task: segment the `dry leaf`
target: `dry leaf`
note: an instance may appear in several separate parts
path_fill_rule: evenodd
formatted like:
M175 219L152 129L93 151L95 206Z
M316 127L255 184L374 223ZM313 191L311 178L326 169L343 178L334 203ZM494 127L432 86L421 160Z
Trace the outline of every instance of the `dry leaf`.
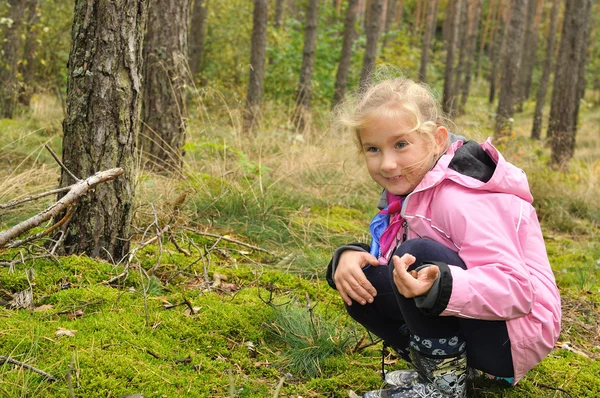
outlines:
M562 342L558 341L555 346L561 349L563 349L574 353L586 357L584 358L589 358L589 356L585 353L584 352L573 347L570 342Z
M50 304L45 304L47 305L42 305L38 307L35 308L34 311L43 312L41 311L46 311L50 310L54 308L54 306Z
M225 291L235 291L239 290L239 286L236 285L232 283L221 283L220 288Z
M60 327L59 327L56 333L56 337L66 336L70 337L74 337L77 330L70 330Z
M199 312L202 307L192 307L193 313L192 312L189 307L187 309L186 307L185 314L188 315L195 315Z
M84 313L83 310L79 309L71 313L68 313L67 316L69 319L73 320L77 318L83 317Z

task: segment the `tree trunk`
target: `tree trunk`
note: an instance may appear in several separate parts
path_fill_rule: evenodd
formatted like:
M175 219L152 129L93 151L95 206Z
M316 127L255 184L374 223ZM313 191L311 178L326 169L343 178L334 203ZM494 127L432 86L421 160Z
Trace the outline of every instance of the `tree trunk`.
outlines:
M309 0L307 5L305 29L305 36L302 63L300 72L298 92L296 100L296 108L294 114L294 125L297 132L301 134L305 133L310 124L310 105L312 93L312 74L315 57L318 19L318 0Z
M349 0L346 12L344 27L344 34L340 60L336 76L334 97L333 100L333 107L343 100L345 93L352 54L352 50L353 44L357 36L355 25L358 7L358 0Z
M421 59L419 73L419 81L426 83L426 78L427 66L429 58L429 53L431 45L432 38L437 24L437 15L439 0L429 0L429 4L427 12L426 21L425 31L422 48Z
M464 79L463 84L459 87L461 95L461 100L458 111L459 114L464 114L470 87L473 65L475 54L475 50L477 46L477 40L479 29L479 23L482 4L482 0L472 0L470 9L471 11L469 18L469 24L467 41L465 44L466 48L465 57L464 68L461 74L464 75Z
M388 0L387 5L385 16L384 30L383 41L381 47L381 53L383 54L385 49L389 41L390 30L392 30L392 26L395 20L397 5L398 0Z
M21 28L25 10L25 2L18 0L9 0L8 3L10 7L9 13L9 17L12 23L6 26L3 47L3 56L0 62L0 98L1 115L5 118L13 118L19 90L18 71L18 65L21 48Z
M274 23L273 24L274 28L278 29L281 26L283 17L284 5L284 0L276 0L275 5Z
M103 184L80 199L76 209L72 215L63 245L64 251L68 254L84 253L91 257L99 257L115 262L120 261L129 251L133 205L136 144L139 127L141 88L142 43L147 13L147 0L127 0L120 2L109 2L97 0L76 0L75 5L74 20L72 30L72 43L68 64L67 91L67 115L63 123L63 149L62 156L64 165L79 178L86 178L98 172L118 167L124 169L125 173L112 182ZM74 180L63 169L60 182L61 188L73 184Z
M366 43L365 52L363 60L363 64L361 72L360 81L360 86L367 84L371 77L371 73L374 67L376 59L378 45L378 41L381 28L381 19L383 4L383 0L372 0L369 16L369 24L366 33Z
M244 112L243 131L246 133L254 131L258 124L263 88L263 81L265 69L265 60L267 39L268 1L269 0L254 0L253 27L251 43L250 71L248 88L246 104Z
M30 105L31 98L35 90L35 69L38 45L38 27L40 16L38 12L38 6L39 0L27 0L27 15L25 43L23 53L23 60L19 67L22 78L22 84L19 95L19 102L26 106Z
M545 103L549 79L552 68L556 38L560 5L561 0L553 0L552 5L546 50L546 56L543 66L542 75L540 80L537 94L536 105L534 113L532 130L531 135L531 139L540 139L541 135L543 107Z
M402 26L404 11L405 0L399 0L399 4L397 5L395 18L396 28L396 29L400 29Z
M189 36L189 64L192 76L198 75L201 71L204 58L204 50L206 34L208 7L208 0L195 0L194 3L191 20Z
M523 103L529 96L531 84L533 69L536 59L536 53L539 34L538 33L540 18L539 14L543 5L541 0L528 0L526 28L521 59L521 66L519 76L519 80L517 100L515 108L516 112L522 112L523 107Z
M488 11L487 13L483 31L482 38L481 37L475 70L475 80L479 77L481 65L481 61L483 57L484 53L484 49L487 41L488 35L490 33L493 22L495 20L497 7L494 6L498 3L494 0L490 0ZM488 46L493 46L493 40L492 38Z
M459 92L462 86L462 79L466 66L467 60L469 28L469 16L471 13L471 4L472 0L463 0L461 11L459 27L459 35L457 41L458 63L455 70L454 82L452 86L453 89L451 95L455 99L452 105L451 114L455 115L457 114L459 99Z
M522 41L525 19L525 5L526 0L512 0L510 5L511 9L511 15L506 40L506 47L501 60L502 72L500 85L501 83L496 119L495 136L499 137L506 134L509 121L512 117L514 113L514 104L516 100L518 79L520 66Z
M557 169L565 170L573 153L575 141L575 129L580 91L579 84L580 71L585 58L584 53L586 41L586 33L589 22L591 7L591 0L570 0L566 3L563 26L555 74L551 105L548 136L552 138L550 167Z
M447 31L448 39L446 45L446 61L444 79L443 99L442 103L443 111L452 117L453 104L455 100L453 93L453 86L455 54L459 30L459 25L463 0L457 0L453 2L451 7L449 3L447 11L447 17L449 20Z
M186 120L187 115L184 100L184 91L189 75L186 69L186 62L188 37L189 0L163 0L159 2L152 2L149 8L148 25L144 50L145 67L144 71L143 104L143 118L144 124L142 138L143 150L149 167L161 173L179 173L182 165L182 148L185 142Z
M498 15L498 23L495 34L496 34L492 57L490 57L492 65L492 69L490 75L490 81L489 104L491 104L495 101L496 86L498 78L498 67L503 57L511 12L510 3L502 5L502 0L500 0Z

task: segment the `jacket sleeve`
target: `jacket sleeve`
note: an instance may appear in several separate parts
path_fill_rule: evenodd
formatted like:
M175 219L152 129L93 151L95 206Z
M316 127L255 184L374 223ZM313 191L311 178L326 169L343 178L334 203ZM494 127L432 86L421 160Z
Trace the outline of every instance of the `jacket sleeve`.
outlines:
M531 205L516 196L507 194L477 193L458 206L446 205L446 209L440 211L441 215L442 228L446 230L454 243L459 249L458 253L467 266L467 270L454 266L448 267L449 272L443 276L446 296L450 293L444 309L438 307L436 312L446 315L491 320L506 320L521 317L531 312L535 297L531 276L522 251L520 238L528 233L541 234L541 230L523 231L528 225Z
M337 289L334 281L334 276L339 260L339 258L344 251L349 250L368 252L370 251L370 246L366 244L362 243L352 243L347 245L342 246L336 249L331 260L328 265L326 275L326 279L330 287Z

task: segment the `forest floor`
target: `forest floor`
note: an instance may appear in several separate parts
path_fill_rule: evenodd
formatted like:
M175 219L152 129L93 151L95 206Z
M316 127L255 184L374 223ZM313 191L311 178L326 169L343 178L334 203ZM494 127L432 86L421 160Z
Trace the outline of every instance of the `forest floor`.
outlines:
M356 156L349 137L341 138L328 131L290 139L286 120L270 120L262 134L252 141L237 134L235 114L229 121L214 121L197 115L190 120L184 175L171 180L140 169L136 193L135 237L131 254L117 265L83 256L53 257L26 260L41 249L41 242L0 253L0 301L9 302L20 292L32 292L32 306L20 309L0 308L0 395L8 397L117 397L138 394L148 397L347 397L350 391L362 392L381 387L381 344L346 316L341 299L324 281L325 267L334 248L349 241L367 240L367 228L378 194ZM563 330L555 349L514 388L482 377L474 381L473 397L600 397L600 284L599 193L600 158L597 151L600 110L584 107L577 156L567 174L547 171L548 149L525 138L533 104L526 104L524 112L516 117L513 137L498 144L508 159L527 171L544 231L548 252L563 300ZM47 143L60 154L60 110L47 99L16 121L0 120L0 130L5 138L0 148L0 204L57 186L58 167L42 146ZM490 112L486 106L473 104L476 116L458 118L458 131L479 140L490 134ZM1 214L0 229L6 229L49 205L51 197ZM386 370L409 367L406 363L388 352L385 357Z

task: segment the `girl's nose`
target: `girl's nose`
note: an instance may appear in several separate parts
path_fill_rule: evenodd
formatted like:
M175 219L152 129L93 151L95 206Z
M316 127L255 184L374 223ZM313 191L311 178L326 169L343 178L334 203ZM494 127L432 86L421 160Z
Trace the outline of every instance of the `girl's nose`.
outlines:
M380 165L380 169L383 171L392 171L396 169L397 168L397 164L396 160L393 156L387 155L384 153L382 157L382 160Z

